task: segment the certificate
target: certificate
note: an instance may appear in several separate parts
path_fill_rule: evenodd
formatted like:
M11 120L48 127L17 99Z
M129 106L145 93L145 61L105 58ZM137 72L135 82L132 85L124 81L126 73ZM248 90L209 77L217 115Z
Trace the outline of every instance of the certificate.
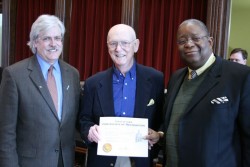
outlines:
M148 140L145 139L145 137L148 133L148 119L140 118L115 117L100 117L100 124L99 122L100 130L100 141L98 142L97 155L116 156L141 157L148 157Z

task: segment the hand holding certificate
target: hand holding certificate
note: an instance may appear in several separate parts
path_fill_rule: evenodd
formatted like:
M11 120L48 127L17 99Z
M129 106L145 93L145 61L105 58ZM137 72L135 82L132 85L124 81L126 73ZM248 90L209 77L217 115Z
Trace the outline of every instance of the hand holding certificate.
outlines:
M101 117L99 127L100 125L100 132L101 139L98 143L98 147L97 152L98 155L115 156L119 156L140 157L148 157L148 140L144 139L144 138L148 133L148 119L138 118L113 117Z

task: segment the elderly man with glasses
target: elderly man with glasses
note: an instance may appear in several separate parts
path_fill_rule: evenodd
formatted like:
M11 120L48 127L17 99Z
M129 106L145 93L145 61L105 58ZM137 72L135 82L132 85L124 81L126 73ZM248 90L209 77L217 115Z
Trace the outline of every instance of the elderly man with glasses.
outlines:
M65 27L58 17L51 15L40 15L32 25L30 33L30 41L27 43L34 55L5 68L3 72L3 76L0 88L0 167L73 167L75 159L74 157L75 141L75 127L79 104L80 96L80 88L79 73L76 69L59 58L62 52L63 46L63 38L65 31Z
M218 56L213 53L213 37L211 37L205 24L198 20L194 19L189 19L182 22L179 27L177 33L178 48L180 56L187 66L178 70L174 73L169 81L166 94L164 110L166 114L163 127L165 132L166 154L166 167L249 167L250 165L250 76L250 68L227 61ZM155 135L158 140L159 136Z
M164 80L163 73L156 70L155 69L138 64L135 60L134 55L138 50L139 46L139 41L136 37L134 29L127 25L119 24L114 26L109 30L107 38L107 45L110 56L114 63L112 67L87 79L84 85L84 90L80 114L81 135L88 146L89 150L88 155L88 167L105 167L109 166L122 167L128 167L132 166L141 167L151 167L153 163L153 154L155 150L154 147L149 150L149 157L144 158L136 157L102 156L97 154L97 144L100 139L100 133L99 121L100 117L124 117L147 118L149 128L156 130L159 128L161 122L162 116L161 112L163 103L164 93Z

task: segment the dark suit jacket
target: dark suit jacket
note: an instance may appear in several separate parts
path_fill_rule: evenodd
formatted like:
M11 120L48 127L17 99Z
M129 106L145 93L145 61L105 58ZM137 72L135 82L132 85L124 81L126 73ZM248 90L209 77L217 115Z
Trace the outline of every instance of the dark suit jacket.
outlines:
M84 140L88 145L89 150L88 155L88 167L106 167L114 165L117 157L103 156L97 156L97 143L90 143L87 138L89 130L89 128L95 124L99 125L99 118L105 116L115 116L114 109L113 92L112 83L112 79L113 69L109 68L108 70L99 73L87 79L84 85L84 96L82 106L80 113L81 134ZM161 113L164 96L164 87L163 74L160 72L153 69L154 68L147 67L137 64L136 69L136 78L137 76L136 85L136 99L135 106L134 117L139 118L148 118L149 127L156 130L158 129L161 122L162 117ZM149 158L134 158L136 167L151 167L149 160ZM148 102L149 103L150 99L154 99L155 103L154 105L147 107Z
M35 56L34 56L5 68L3 74L3 78L0 90L0 167L57 167L60 145L61 143L62 155L64 163L64 167L72 167L74 163L74 152L75 142L74 137L76 116L78 112L80 87L79 74L77 70L64 62L60 60L59 61L62 77L63 106L62 107L62 120L60 122L57 116L55 108L44 78L37 60Z
M250 68L239 64L223 60L219 57L216 57L216 61L209 70L205 79L196 92L180 121L179 128L179 148L178 152L179 156L180 167L249 167L250 165ZM187 68L184 68L177 71L170 79L168 87L168 92L166 96L166 104L164 108L166 112L165 129L167 129L169 122L174 101L185 76L187 73ZM218 104L216 103L212 104L211 101L220 97L225 97L229 100Z
M1 85L2 75L3 69L4 68L0 67L0 83Z

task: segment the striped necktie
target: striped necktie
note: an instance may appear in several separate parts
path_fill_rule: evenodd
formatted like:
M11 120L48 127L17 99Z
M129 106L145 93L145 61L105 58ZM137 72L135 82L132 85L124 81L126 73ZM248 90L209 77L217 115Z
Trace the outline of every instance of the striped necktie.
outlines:
M48 75L47 82L48 88L52 98L54 104L57 112L58 110L58 99L57 88L55 78L53 74L53 66L49 66L51 67L48 70Z
M193 70L190 72L191 78L191 79L195 79L193 78L197 77L197 74L195 70Z

